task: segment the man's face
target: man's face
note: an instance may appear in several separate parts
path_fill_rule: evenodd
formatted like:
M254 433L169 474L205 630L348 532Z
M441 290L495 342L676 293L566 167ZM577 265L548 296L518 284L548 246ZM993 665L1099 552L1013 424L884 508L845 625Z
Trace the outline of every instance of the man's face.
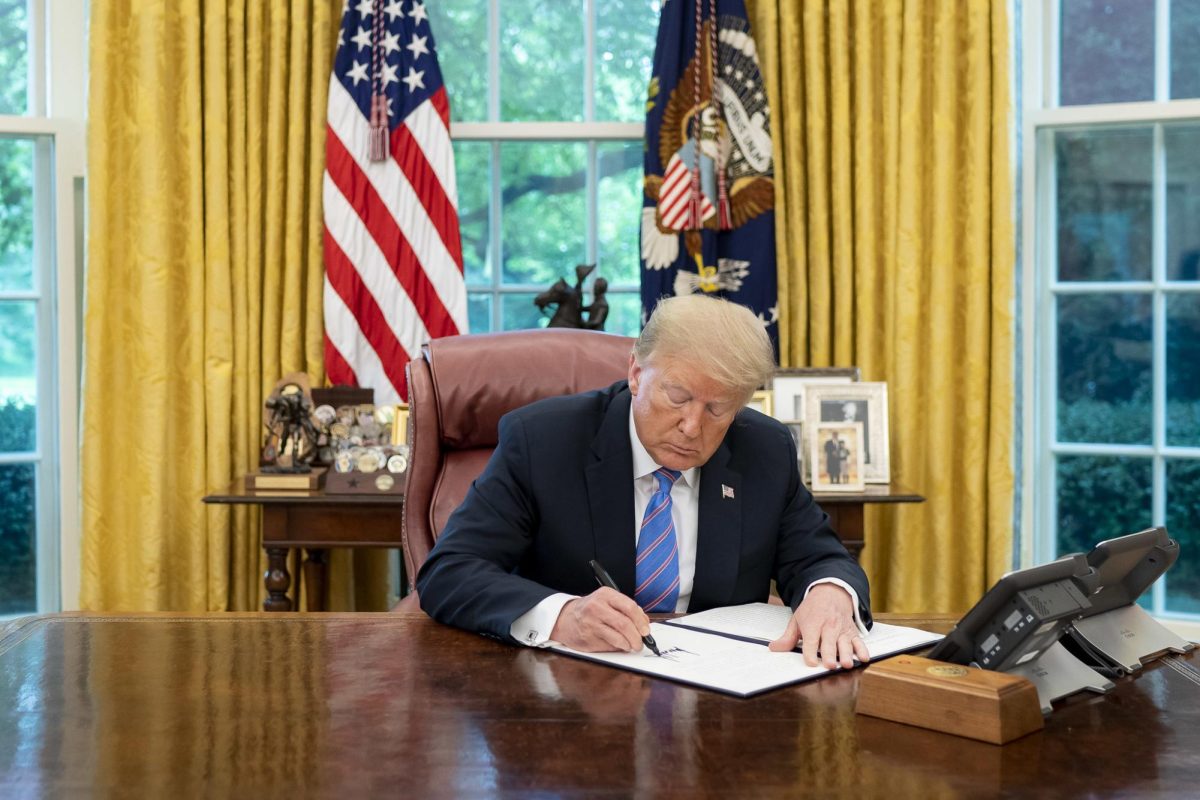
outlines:
M631 355L629 378L635 429L639 439L653 459L662 466L680 471L705 464L718 447L741 406L741 396L703 373L702 369L678 359L658 357L641 366Z
M843 405L843 413L845 421L855 421L857 414L857 406L852 402L848 402Z

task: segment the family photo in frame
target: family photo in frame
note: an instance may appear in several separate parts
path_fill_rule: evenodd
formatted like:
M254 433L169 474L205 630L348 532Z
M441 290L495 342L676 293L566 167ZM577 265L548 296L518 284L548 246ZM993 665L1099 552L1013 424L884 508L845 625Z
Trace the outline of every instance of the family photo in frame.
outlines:
M856 473L863 483L885 484L890 482L887 386L886 382L862 382L860 370L857 366L835 367L780 368L773 377L768 392L757 392L751 406L776 418L788 427L796 442L802 477L815 485L842 487L841 475L829 476L826 472L827 481L818 481L818 455L824 455L824 441L819 452L813 449L819 424L826 423L858 424L862 427L857 442L863 463ZM839 441L845 440L839 432Z
M864 444L865 440L862 422L821 422L816 424L811 437L810 461L812 474L810 489L815 492L861 492L865 489L864 472Z
M865 482L887 484L890 480L890 471L887 393L887 384L883 382L859 382L843 384L815 384L806 388L804 430L815 433L817 426L824 423L861 424L862 477Z

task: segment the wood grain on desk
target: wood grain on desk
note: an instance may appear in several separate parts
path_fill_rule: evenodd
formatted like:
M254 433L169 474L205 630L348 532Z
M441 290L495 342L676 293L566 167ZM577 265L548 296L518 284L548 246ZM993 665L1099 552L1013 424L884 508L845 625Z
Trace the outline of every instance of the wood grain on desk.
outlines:
M1044 730L1002 748L853 714L859 672L855 671L741 700L539 651L510 646L441 626L418 614L55 615L18 620L0 631L0 796L117 795L135 797L423 797L518 795L770 796L959 797L1194 793L1200 762L1200 687L1160 664L1135 679L1122 679L1111 696L1080 696L1055 711ZM945 631L953 618L880 615L881 620Z

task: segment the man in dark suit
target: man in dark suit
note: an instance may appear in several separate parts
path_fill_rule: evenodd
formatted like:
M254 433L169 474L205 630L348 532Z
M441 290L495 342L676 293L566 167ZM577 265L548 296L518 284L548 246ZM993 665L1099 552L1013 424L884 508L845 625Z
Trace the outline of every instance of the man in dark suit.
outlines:
M772 579L794 615L772 649L791 650L802 636L805 659L815 665L818 648L826 667L852 666L852 657L869 658L862 636L870 622L867 580L799 478L794 440L784 425L743 406L775 369L770 343L757 317L743 306L695 294L662 300L632 350L628 379L605 389L537 402L506 415L500 422L498 445L489 463L447 525L416 579L422 608L440 622L535 646L554 640L580 650L639 650L649 629L646 611L690 611L767 600ZM601 562L628 595L596 585L589 561Z

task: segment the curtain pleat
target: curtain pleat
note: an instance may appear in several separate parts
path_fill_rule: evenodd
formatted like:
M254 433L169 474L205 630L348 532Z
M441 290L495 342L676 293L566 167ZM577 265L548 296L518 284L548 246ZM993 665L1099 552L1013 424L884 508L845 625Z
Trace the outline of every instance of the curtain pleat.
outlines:
M81 605L96 610L251 610L263 601L261 515L254 507L203 506L203 495L221 490L256 465L262 438L262 403L282 374L306 371L316 385L323 384L321 194L327 87L341 2L214 0L146 2L115 0L93 5L90 17L88 179L89 224L82 460L83 565ZM386 565L379 553L359 553L331 558L331 608L382 608L386 600Z
M1013 268L1010 85L1007 4L1001 0L748 0L773 113L781 326L781 362L786 366L859 365L865 379L889 383L892 482L926 496L921 505L868 506L865 563L877 609L893 611L960 611L970 606L1011 564L1013 481Z

